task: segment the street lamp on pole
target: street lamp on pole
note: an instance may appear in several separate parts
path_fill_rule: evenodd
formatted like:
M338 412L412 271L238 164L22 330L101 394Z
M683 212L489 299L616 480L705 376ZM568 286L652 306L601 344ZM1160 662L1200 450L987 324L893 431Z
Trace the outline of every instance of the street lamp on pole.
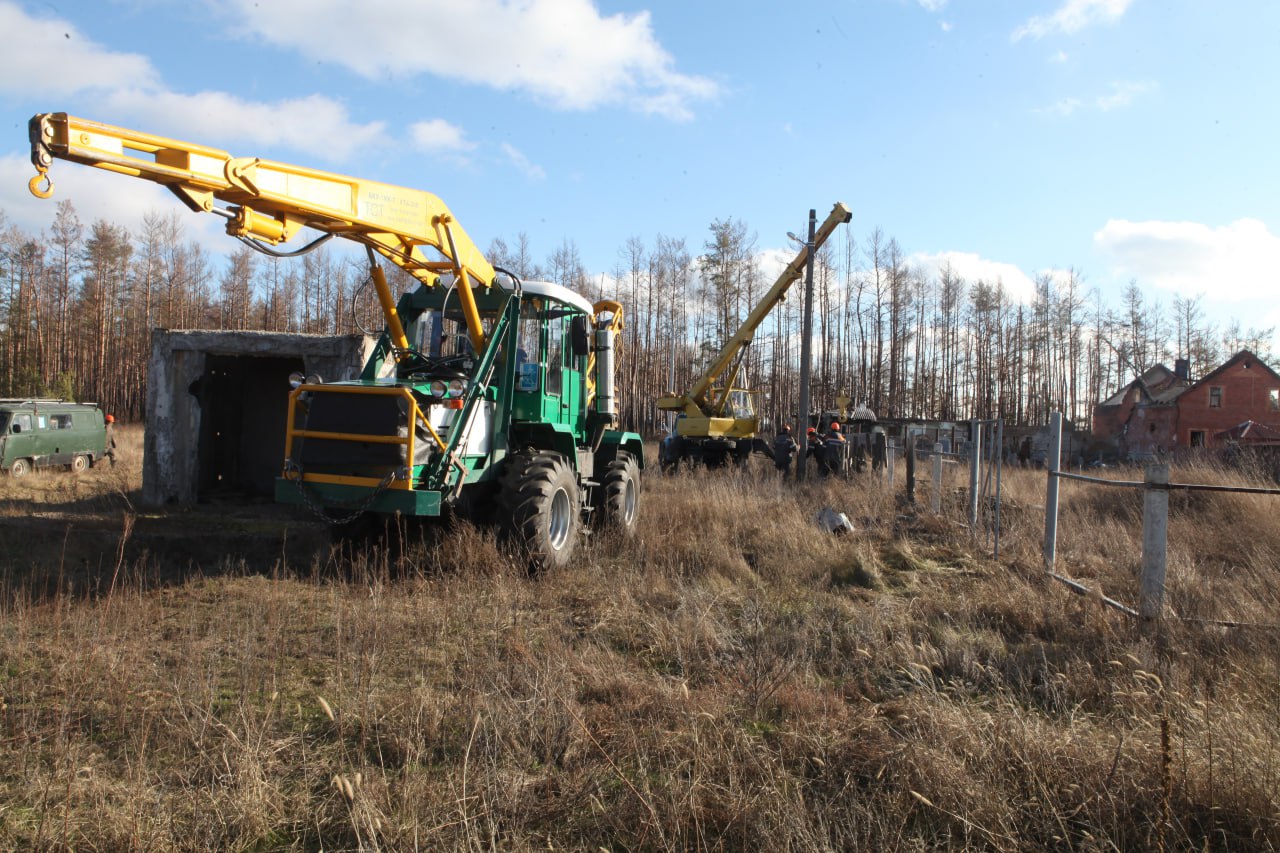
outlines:
M799 413L798 459L795 479L802 481L806 478L808 447L808 428L810 400L810 383L812 352L811 336L813 319L812 314L813 288L814 249L816 226L816 209L809 209L808 236L804 242L806 253L805 286L803 308ZM790 232L786 235L799 243L799 238Z

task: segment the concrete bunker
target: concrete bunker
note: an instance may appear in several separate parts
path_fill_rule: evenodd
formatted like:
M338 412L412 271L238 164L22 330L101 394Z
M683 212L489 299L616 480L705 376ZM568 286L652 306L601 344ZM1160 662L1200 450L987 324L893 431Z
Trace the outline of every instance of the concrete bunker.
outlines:
M290 373L318 375L327 381L357 377L375 339L366 335L328 336L277 333L155 330L148 372L143 470L143 501L150 505L185 505L216 500L269 501L283 460Z

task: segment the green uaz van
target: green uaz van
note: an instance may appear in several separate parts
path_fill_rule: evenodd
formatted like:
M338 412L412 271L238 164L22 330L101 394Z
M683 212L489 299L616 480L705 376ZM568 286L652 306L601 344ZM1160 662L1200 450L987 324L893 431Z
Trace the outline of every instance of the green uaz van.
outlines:
M103 413L95 404L72 403L49 399L0 399L0 468L16 478L24 476L36 467L65 466L78 474L101 460L106 450L106 427Z

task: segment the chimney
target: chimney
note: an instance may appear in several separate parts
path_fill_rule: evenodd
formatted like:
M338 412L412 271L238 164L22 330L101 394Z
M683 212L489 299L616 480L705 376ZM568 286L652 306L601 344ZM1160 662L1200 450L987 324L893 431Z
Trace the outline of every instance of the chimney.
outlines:
M1175 366L1174 373L1176 378L1189 381L1189 359L1183 358L1179 358L1175 360Z

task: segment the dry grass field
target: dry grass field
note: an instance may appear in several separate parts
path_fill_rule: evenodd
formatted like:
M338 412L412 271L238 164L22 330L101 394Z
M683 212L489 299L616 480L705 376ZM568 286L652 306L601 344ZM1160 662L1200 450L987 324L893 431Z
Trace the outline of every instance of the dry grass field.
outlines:
M51 472L0 484L4 579L0 613L0 848L44 850L651 850L1270 850L1280 846L1280 636L1276 578L1280 539L1280 497L1173 494L1166 623L1156 630L1046 579L1040 560L1045 474L1006 470L1001 557L963 527L962 475L948 485L941 517L907 507L875 478L785 485L766 470L646 476L640 530L632 542L597 536L573 569L530 580L486 532L461 525L433 537L403 530L392 547L289 549L311 522L281 513L257 523L268 544L247 557L236 549L246 520L198 511L166 520L186 534L234 525L222 548L208 535L183 552L130 545L149 518L139 507L141 436L125 431L125 462L77 477ZM1110 597L1136 605L1142 506L1137 493L1064 483L1058 567ZM827 535L812 520L824 505L849 514L855 533ZM1175 481L1241 482L1237 472L1174 469ZM1231 629L1172 616L1251 623ZM76 536L92 517L98 539Z

